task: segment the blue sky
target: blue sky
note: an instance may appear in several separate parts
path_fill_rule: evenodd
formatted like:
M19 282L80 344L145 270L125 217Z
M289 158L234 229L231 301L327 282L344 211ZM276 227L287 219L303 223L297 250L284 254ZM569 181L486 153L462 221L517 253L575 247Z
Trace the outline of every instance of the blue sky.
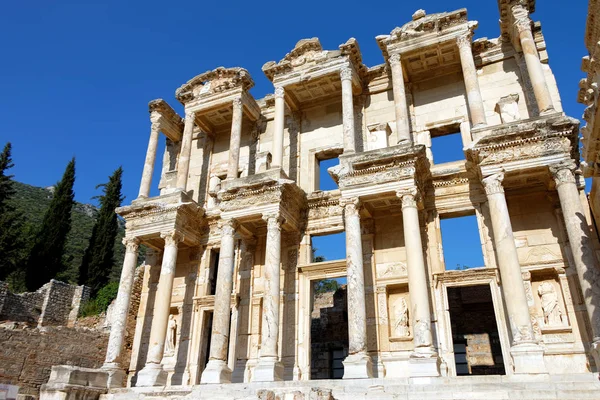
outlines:
M182 107L174 98L175 89L197 74L219 66L241 66L248 69L256 83L251 92L257 99L274 90L260 69L265 62L280 59L291 50L299 39L317 36L325 49L335 49L350 37L355 37L361 46L364 62L369 66L381 63L383 59L374 38L408 21L417 7L432 13L467 7L470 19L480 23L475 36L493 38L499 35L498 12L495 0L425 0L417 2L330 2L306 0L301 3L231 1L227 2L181 1L168 3L155 1L53 1L6 1L0 14L0 46L3 55L0 65L0 144L12 141L15 167L12 171L17 180L37 186L50 186L59 179L69 159L75 155L77 162L76 200L92 203L91 197L99 193L93 188L121 164L124 169L124 190L127 204L136 197L149 133L148 101L160 97L165 99L182 115ZM557 79L566 114L580 119L584 107L576 103L581 59L586 53L583 43L588 1L570 1L568 12L558 0L539 1L533 20L540 20L548 47L550 62ZM565 12L570 15L565 24Z

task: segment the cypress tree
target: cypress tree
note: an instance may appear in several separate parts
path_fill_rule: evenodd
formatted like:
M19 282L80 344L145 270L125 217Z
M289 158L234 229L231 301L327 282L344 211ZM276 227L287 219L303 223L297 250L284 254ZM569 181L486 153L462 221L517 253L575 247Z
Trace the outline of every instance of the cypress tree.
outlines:
M36 236L26 267L26 285L28 290L32 291L36 290L51 279L64 269L63 257L65 249L66 238L71 228L71 213L74 202L74 194L73 187L75 179L75 159L73 158L68 164L61 180L55 188L54 195L44 216L41 227Z
M109 178L108 183L96 186L98 188L102 187L104 193L99 197L100 208L98 216L93 228L89 243L84 255L79 271L79 283L91 287L93 295L97 294L99 290L109 282L110 277L110 273L114 263L114 245L118 230L118 221L115 209L121 205L123 198L121 194L122 186L122 169L120 166Z
M13 185L13 176L7 174L7 171L15 165L12 163L11 152L12 148L11 143L6 143L5 147L0 155L0 280L4 280L11 274L16 272L20 266L22 255L21 250L23 246L23 227L22 220L19 214L15 211L15 207L10 202L11 198L16 192Z

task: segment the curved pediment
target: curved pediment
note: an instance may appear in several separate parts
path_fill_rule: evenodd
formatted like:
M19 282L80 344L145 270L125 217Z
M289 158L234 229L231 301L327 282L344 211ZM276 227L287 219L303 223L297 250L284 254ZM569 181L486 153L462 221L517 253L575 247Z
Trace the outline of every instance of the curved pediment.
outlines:
M175 94L178 100L183 103L187 102L194 99L225 91L236 89L248 90L254 86L254 82L246 69L239 67L230 68L218 67L216 69L199 74L177 89Z

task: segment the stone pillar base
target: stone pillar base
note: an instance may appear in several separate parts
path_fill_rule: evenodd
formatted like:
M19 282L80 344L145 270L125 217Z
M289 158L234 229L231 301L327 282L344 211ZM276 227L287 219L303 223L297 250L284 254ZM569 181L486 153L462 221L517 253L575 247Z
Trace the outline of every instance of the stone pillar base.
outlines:
M548 373L544 361L544 350L540 345L533 343L523 343L521 344L513 345L510 350L514 365L514 374L544 374Z
M101 370L108 373L108 380L107 382L108 388L122 388L126 386L126 373L124 369L120 367L120 365L116 363L105 363L101 368Z
M367 379L373 377L372 366L373 368L371 357L364 353L359 353L347 356L343 362L344 368L344 372L343 379Z
M437 353L435 352L433 348L417 348L411 355L409 359L409 365L410 377L435 377L440 376L440 360Z
M231 383L232 372L225 361L221 360L214 360L209 360L209 361L201 376L201 384L212 384Z
M147 387L162 386L166 386L167 382L168 373L164 370L160 364L147 364L143 369L139 371L136 384L137 387Z
M282 363L274 357L261 357L253 372L253 382L264 382L281 381L283 380L284 368Z
M107 382L108 376L107 372L97 369L93 369L61 365L63 366L52 366L51 372L48 383L42 385L40 389L40 400L58 400L78 398L90 400L98 400L101 396L107 392Z

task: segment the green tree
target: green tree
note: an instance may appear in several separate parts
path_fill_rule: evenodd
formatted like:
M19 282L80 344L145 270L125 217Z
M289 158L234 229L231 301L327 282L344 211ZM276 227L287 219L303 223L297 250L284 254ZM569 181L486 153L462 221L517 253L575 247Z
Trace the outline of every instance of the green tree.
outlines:
M103 195L97 197L100 204L100 210L92 231L88 246L85 251L79 271L79 283L91 286L93 296L109 282L111 273L114 263L114 251L115 239L119 230L118 221L115 209L121 205L123 198L121 193L122 187L122 174L123 170L120 166L109 178L108 183L96 186L103 189Z
M37 234L26 265L26 285L28 290L32 291L36 290L55 276L65 268L63 260L67 235L71 228L71 212L74 202L74 194L73 187L75 179L75 159L73 158L68 164L61 180L55 188L53 197L43 219L41 227Z
M15 165L12 163L11 152L12 148L11 143L6 143L5 147L0 155L0 280L6 280L8 276L17 274L22 263L24 242L23 235L23 222L20 215L10 201L16 192L12 175L8 175L7 171Z

